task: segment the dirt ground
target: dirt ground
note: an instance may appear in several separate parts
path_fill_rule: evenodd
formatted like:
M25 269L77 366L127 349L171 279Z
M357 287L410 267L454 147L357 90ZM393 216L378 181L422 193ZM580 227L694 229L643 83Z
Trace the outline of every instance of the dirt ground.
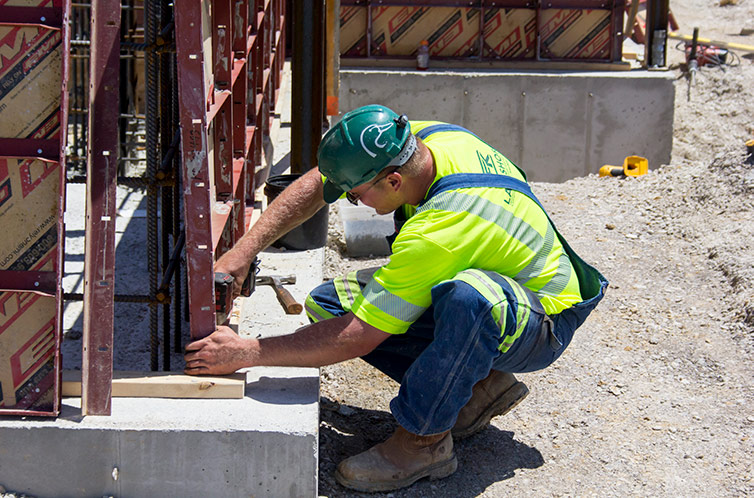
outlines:
M387 494L392 497L439 496L754 496L754 368L751 363L754 350L754 171L745 162L745 142L754 136L754 63L740 56L734 66L701 68L687 97L688 82L679 64L684 58L671 39L668 58L677 77L673 153L670 165L651 165L651 173L634 179L599 178L596 174L559 184L536 183L533 187L560 230L581 256L601 270L611 283L604 301L576 334L568 350L553 366L543 371L519 376L532 392L520 406L477 435L456 444L459 471L442 481L422 481L408 489ZM335 483L333 472L338 462L387 438L395 426L387 404L397 392L398 385L359 359L322 369L320 456L320 495L331 497L356 496ZM742 28L754 28L754 0L743 0L721 7L717 0L690 0L670 4L684 34L699 26L701 37L753 45L754 36L738 36ZM378 265L386 260L344 258L336 213L332 213L332 242L328 246L326 276L333 277L355 268Z
M561 359L544 371L519 376L530 388L530 396L507 416L496 418L488 429L455 445L460 467L454 475L439 481L422 481L407 489L375 497L628 496L754 496L754 257L754 170L745 161L745 141L754 138L754 60L741 53L728 67L701 67L691 91L680 65L684 57L671 40L668 50L672 73L677 77L672 160L669 165L651 165L651 173L634 179L599 178L596 174L559 184L534 183L533 188L562 233L583 258L597 267L612 282L605 299L582 327ZM397 384L358 359L321 369L320 495L333 498L356 496L335 483L333 473L338 462L387 438L395 427L387 405L397 392ZM673 0L670 5L683 33L690 34L697 25L703 38L754 45L754 35L738 36L743 28L754 29L754 0L689 0ZM346 258L336 210L332 209L325 275L332 278L351 270L385 263L386 259ZM82 325L72 324L66 338L67 361L76 363ZM116 367L149 368L129 357L116 358ZM146 345L137 348L139 361L146 362Z

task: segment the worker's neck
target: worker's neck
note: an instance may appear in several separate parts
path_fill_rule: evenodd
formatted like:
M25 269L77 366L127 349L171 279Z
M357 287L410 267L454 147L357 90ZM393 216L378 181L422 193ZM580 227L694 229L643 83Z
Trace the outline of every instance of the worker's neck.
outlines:
M433 156L430 150L425 147L423 154L423 166L419 175L416 179L416 191L411 204L416 205L423 201L430 187L435 179L436 173L436 169Z

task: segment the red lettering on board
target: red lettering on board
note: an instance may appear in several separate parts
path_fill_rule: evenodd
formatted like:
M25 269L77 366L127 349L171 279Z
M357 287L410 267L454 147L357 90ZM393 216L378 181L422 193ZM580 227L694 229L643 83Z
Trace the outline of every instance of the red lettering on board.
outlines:
M46 323L20 348L10 357L11 370L14 387L21 385L26 379L38 369L40 365L47 361L52 354L54 349L54 332L55 316Z
M23 199L25 198L40 185L43 180L58 168L58 164L53 162L41 161L27 160L20 164L20 173ZM41 171L32 171L32 166L36 163L41 163L42 167Z

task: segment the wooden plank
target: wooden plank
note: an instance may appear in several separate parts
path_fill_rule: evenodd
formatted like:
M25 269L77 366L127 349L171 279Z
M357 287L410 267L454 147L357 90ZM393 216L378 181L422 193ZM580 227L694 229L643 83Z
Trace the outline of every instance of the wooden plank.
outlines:
M201 377L161 372L114 371L112 382L112 397L121 397L182 398L213 399L240 399L244 397L246 378L245 373L238 373L225 376L211 376ZM62 372L62 396L67 397L81 397L81 371L75 370L67 370Z

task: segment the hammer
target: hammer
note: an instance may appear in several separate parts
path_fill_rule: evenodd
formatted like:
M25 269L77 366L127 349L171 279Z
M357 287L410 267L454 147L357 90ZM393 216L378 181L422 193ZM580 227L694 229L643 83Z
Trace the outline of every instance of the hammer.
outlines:
M285 310L287 314L299 314L303 311L303 306L295 300L288 290L283 287L283 284L296 284L296 275L283 276L271 275L269 276L257 276L256 281L256 285L271 285L279 301Z

